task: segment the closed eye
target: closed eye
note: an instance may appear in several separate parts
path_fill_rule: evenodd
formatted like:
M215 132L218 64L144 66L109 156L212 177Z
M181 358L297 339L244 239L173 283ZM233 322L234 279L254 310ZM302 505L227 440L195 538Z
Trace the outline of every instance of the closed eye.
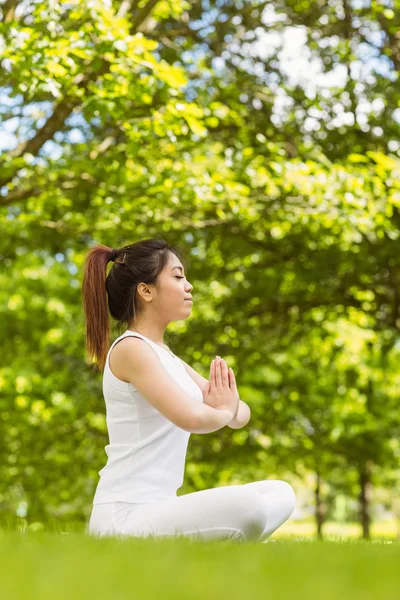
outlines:
M181 279L185 278L182 276L176 276L176 278Z

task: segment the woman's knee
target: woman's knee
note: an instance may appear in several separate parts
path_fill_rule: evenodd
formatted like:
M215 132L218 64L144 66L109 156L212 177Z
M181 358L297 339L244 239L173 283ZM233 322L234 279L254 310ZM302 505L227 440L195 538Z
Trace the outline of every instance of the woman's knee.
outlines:
M288 482L277 480L279 481L275 482L279 484L279 491L282 498L282 506L284 507L287 514L287 518L292 514L296 506L296 496L293 488Z
M255 491L243 489L239 491L239 495L237 501L237 507L240 511L240 527L247 540L248 539L258 539L265 527L267 518L265 502L261 494Z

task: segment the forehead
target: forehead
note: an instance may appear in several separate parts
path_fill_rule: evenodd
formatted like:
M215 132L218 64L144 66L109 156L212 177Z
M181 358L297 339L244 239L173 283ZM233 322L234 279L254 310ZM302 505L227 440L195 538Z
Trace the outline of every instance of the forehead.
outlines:
M169 263L169 269L178 272L178 270L183 270L184 272L184 268L180 260L174 255L173 254L170 258Z

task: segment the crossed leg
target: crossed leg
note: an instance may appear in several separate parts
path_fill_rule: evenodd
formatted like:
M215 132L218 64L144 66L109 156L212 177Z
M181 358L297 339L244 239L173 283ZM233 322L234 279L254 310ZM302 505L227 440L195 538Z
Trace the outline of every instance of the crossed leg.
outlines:
M240 485L242 487L257 490L262 496L265 503L266 515L266 523L263 532L261 533L260 540L266 539L288 519L294 511L296 503L296 497L293 488L287 482L279 480L263 480Z
M295 508L295 495L291 486L284 481L276 480L263 480L246 484L225 486L195 492L153 503L138 505L117 502L112 505L99 505L93 509L92 531L107 531L119 535L146 536L180 535L210 539L264 540L289 518Z

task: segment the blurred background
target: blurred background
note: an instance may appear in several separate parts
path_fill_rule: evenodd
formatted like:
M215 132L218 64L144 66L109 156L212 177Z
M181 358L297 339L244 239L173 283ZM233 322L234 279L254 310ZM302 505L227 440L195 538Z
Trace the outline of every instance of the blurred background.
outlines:
M190 435L184 484L177 494L261 479L284 479L292 484L299 500L294 515L274 536L400 538L400 298L399 294L400 158L400 6L398 0L173 1L169 0L7 0L0 3L0 341L0 526L25 529L84 529L108 442L100 373L94 373L86 358L81 290L85 254L96 242L116 247L155 236L181 246L189 262L187 277L193 285L194 305L189 319L169 325L166 340L172 350L207 378L211 359L219 353L235 371L240 397L251 406L252 420L240 431L226 427L210 435Z

